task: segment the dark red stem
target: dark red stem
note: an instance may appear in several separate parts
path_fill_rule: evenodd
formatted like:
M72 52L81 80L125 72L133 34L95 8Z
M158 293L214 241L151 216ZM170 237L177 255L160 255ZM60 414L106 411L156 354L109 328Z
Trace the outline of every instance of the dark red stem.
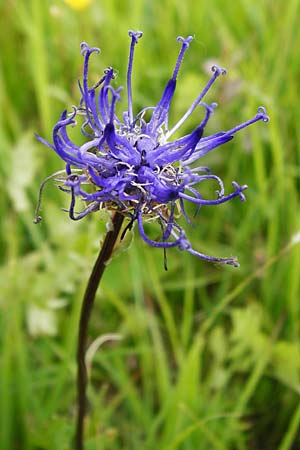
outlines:
M87 285L83 300L80 316L77 349L77 416L75 440L75 446L76 450L84 450L84 423L87 407L87 400L86 391L88 382L88 378L85 360L85 354L87 346L88 328L89 321L97 290L107 263L110 258L119 235L124 218L125 217L116 212L112 220L113 224L113 229L107 233L94 266Z

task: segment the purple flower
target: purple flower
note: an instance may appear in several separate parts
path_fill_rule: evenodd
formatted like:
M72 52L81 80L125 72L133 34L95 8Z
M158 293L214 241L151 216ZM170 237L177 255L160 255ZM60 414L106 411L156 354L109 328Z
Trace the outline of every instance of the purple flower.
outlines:
M233 191L225 196L223 182L219 177L210 173L209 169L203 166L191 167L191 164L210 151L231 140L236 132L260 120L267 122L269 119L263 107L259 107L256 115L251 119L229 130L203 137L205 127L217 104L208 105L202 101L205 95L218 77L226 73L224 69L213 66L210 80L187 111L174 126L169 129L168 120L170 105L175 91L178 73L185 53L193 37L178 37L181 48L172 74L157 105L144 108L135 115L133 111L131 78L135 47L143 33L128 31L131 39L127 78L127 96L128 106L121 118L116 115L116 105L120 98L121 88L113 88L114 70L110 67L106 69L102 78L93 86L89 86L88 79L89 58L92 54L101 52L98 48L91 48L84 41L81 45L81 52L84 58L83 80L79 85L81 96L80 104L69 115L65 109L53 130L53 145L37 135L40 141L55 151L66 164L65 169L48 178L56 177L60 183L60 189L69 193L71 200L68 212L71 219L78 220L90 213L105 208L122 213L130 220L126 228L131 228L136 221L139 232L144 241L154 247L166 249L173 246L206 260L238 266L236 257L220 258L208 256L193 249L183 230L175 219L180 212L190 224L185 208L185 201L196 204L197 210L203 205L218 205L239 196L241 201L245 200L244 192L247 186L233 182ZM204 117L197 127L189 134L175 140L170 139L199 105L203 108ZM161 240L151 240L146 234L143 223L146 218L157 220L161 227ZM77 124L77 120L82 121L81 130L87 141L82 145L77 145L68 137L67 128ZM198 189L202 183L209 181L217 182L218 188L216 199L204 199ZM80 212L75 212L75 202L79 197L85 204L85 208ZM37 214L36 222L42 219Z

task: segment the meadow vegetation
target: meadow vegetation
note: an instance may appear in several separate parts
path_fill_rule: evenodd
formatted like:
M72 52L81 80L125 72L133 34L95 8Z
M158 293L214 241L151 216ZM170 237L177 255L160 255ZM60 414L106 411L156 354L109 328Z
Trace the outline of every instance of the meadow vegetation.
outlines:
M136 49L133 84L136 111L158 101L178 52L176 36L196 36L185 56L171 113L174 123L185 111L208 79L208 67L215 62L229 69L209 93L208 100L219 104L206 132L225 130L253 116L260 105L264 105L271 119L268 124L259 123L243 132L232 141L206 156L200 161L222 177L229 191L232 179L249 186L246 203L235 201L213 208L203 207L194 222L196 227L184 226L195 249L219 256L238 255L240 268L211 265L176 249L168 251L168 271L163 271L163 253L144 244L138 234L108 267L98 294L90 328L91 344L88 355L91 382L89 389L90 412L86 429L87 450L295 450L300 448L300 306L299 289L300 269L299 234L300 115L299 0L209 1L149 0L94 0L81 10L59 0L13 0L1 3L0 56L0 211L0 312L1 357L0 362L0 449L5 450L70 450L74 428L77 324L84 287L105 230L105 220L99 213L91 214L79 223L72 223L62 209L69 199L50 183L44 193L41 224L33 225L33 219L39 184L46 176L63 167L55 154L35 140L34 131L50 140L52 128L63 109L79 102L77 82L83 68L79 47L82 41L101 48L101 55L91 64L91 76L96 82L107 66L113 66L118 74L118 85L126 86L126 69L129 41L127 29L140 29L145 33ZM200 120L196 112L182 131L189 132Z

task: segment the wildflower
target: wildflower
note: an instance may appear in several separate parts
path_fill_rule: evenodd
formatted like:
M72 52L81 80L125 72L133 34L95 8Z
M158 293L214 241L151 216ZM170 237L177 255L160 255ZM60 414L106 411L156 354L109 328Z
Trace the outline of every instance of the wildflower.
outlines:
M82 10L89 6L90 5L92 0L64 0L66 4L67 4L72 8L75 10Z
M69 193L71 198L68 212L71 219L78 220L102 208L119 212L130 219L125 231L136 223L142 239L151 246L164 249L177 247L205 260L238 266L236 257L222 258L208 256L193 249L182 228L176 221L177 214L181 213L190 224L184 202L190 202L197 206L197 212L202 205L218 205L237 197L244 202L244 192L247 186L233 182L233 191L225 196L223 181L216 175L213 175L207 167L190 165L210 151L231 140L238 131L260 120L267 122L269 119L263 107L259 107L256 115L249 120L227 131L218 132L209 136L203 137L205 127L216 106L216 102L209 105L201 101L219 76L227 72L223 69L213 65L210 80L178 122L170 130L168 126L168 118L171 101L175 91L178 74L184 55L190 44L192 36L177 39L181 46L173 72L157 105L144 108L135 115L133 111L131 79L135 47L143 33L128 31L131 39L127 76L127 109L120 118L116 113L116 105L120 98L121 87L116 89L111 84L115 76L112 67L106 69L102 78L93 86L89 86L88 81L89 60L92 54L101 52L98 48L90 47L85 41L81 45L81 52L84 58L83 80L79 85L81 96L80 104L69 115L65 109L53 130L53 145L37 135L40 141L55 151L66 164L64 171L54 175L60 183L60 189ZM204 109L204 117L194 131L176 140L169 140L199 105ZM76 145L67 135L67 128L76 124L78 117L82 119L81 130L87 141L82 145ZM154 240L147 236L143 224L145 219L156 219L161 227L161 240ZM218 186L217 197L212 199L205 199L196 187L207 181L216 182ZM75 212L75 202L79 197L87 205L81 212ZM37 215L36 222L41 219Z

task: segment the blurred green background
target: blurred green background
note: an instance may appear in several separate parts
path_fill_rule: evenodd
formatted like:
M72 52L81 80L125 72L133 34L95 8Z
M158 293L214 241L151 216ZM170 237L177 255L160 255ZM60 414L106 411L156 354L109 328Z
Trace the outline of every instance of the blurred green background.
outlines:
M300 366L299 343L300 323L299 274L300 270L299 235L300 81L300 0L181 1L177 0L108 0L87 2L38 0L1 1L0 132L1 233L0 304L1 365L0 370L0 450L72 450L75 407L75 349L79 311L85 284L96 256L103 225L96 213L79 223L72 223L62 209L69 200L50 183L46 188L42 210L43 222L36 227L32 222L39 184L46 176L63 167L58 157L34 139L34 131L50 140L52 128L62 110L79 102L77 79L81 78L82 62L79 46L83 40L102 49L100 57L92 58L91 80L97 80L105 67L112 65L118 72L117 84L125 85L129 41L127 29L141 29L145 33L136 50L133 85L135 111L156 103L171 72L178 51L177 36L192 34L195 38L186 54L172 108L171 123L181 116L200 91L208 78L207 68L215 61L228 69L228 75L218 80L206 100L220 103L206 133L227 129L253 116L261 103L266 107L272 121L267 124L259 123L244 131L228 144L203 158L200 162L222 177L229 191L232 179L249 186L246 204L236 201L213 208L202 208L193 228L186 224L185 229L195 249L219 256L238 255L241 269L211 265L176 250L168 251L169 271L163 271L163 256L159 250L147 247L137 233L129 249L116 258L108 268L99 291L90 327L90 336L95 345L90 349L91 379L89 390L90 410L86 431L86 450L295 450L300 448ZM181 131L186 133L199 122L197 111Z

